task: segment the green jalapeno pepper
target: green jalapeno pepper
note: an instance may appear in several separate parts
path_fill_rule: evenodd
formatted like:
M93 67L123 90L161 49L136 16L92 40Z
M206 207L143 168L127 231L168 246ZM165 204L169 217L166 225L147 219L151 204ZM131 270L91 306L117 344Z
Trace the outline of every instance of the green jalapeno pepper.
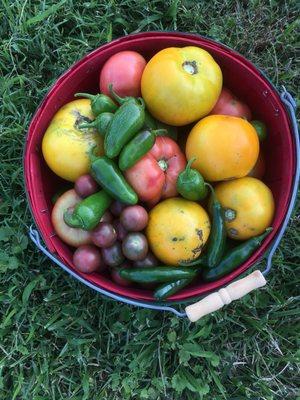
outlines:
M195 161L195 157L189 160L184 171L179 174L177 179L176 186L177 190L181 196L188 200L197 201L202 200L206 197L207 193L207 189L203 178L201 174L195 169L191 169L191 164Z
M149 129L164 129L167 131L161 136L167 136L171 138L176 141L177 139L178 134L177 127L171 126L157 120L150 114L148 110L145 110L145 115L144 128Z
M207 248L206 257L207 267L210 269L218 265L221 259L224 254L226 246L226 229L223 209L215 194L213 187L209 184L205 184L210 188L212 195L212 202L211 206L212 216L212 225L209 239Z
M120 154L119 159L119 167L122 171L126 170L136 164L138 160L142 158L154 145L156 136L164 135L167 131L164 129L157 130L144 130L139 133L128 143L124 146Z
M210 234L205 254L198 259L192 261L188 263L181 263L181 265L190 266L196 265L200 265L204 266L209 269L213 268L218 265L225 251L226 245L226 229L224 217L224 213L222 207L215 194L213 187L210 184L206 183L204 184L209 187L211 191L212 195L211 214L212 212L212 225Z
M149 129L157 129L158 125L158 121L153 117L147 109L145 109L145 115L144 124L144 128Z
M103 190L100 191L89 196L76 205L73 211L66 210L63 217L66 224L71 227L76 228L80 228L88 231L94 229L98 224L101 218L105 212L112 202L112 198Z
M86 93L77 93L76 92L75 97L82 97L87 98L91 100L91 110L95 117L104 112L108 112L113 113L117 110L118 107L110 97L106 95L100 93L96 95L94 95Z
M95 128L101 136L105 137L106 133L111 122L114 116L114 114L109 112L103 112L96 117L95 120L89 123L84 123L79 125L78 128L80 129Z
M135 205L138 201L138 196L132 188L126 181L116 163L105 156L101 157L97 157L90 153L91 162L92 160L90 169L91 173L94 178L113 198L118 200L126 204Z
M104 149L105 153L108 158L114 158L118 156L124 145L134 137L144 125L145 114L144 110L145 106L143 99L141 98L136 99L132 97L128 97L122 98L118 96L112 91L112 88L110 84L110 90L115 99L121 104L119 108L115 113L113 118L109 126L104 142Z
M250 123L255 129L257 133L259 140L259 141L263 141L266 139L267 135L267 130L266 126L262 121L256 120L252 120Z
M181 289L188 285L194 278L195 277L189 277L191 278L180 279L173 282L168 282L161 285L154 291L153 296L158 300L162 300L166 299L176 293Z
M122 278L127 279L133 282L142 283L152 283L171 282L180 279L188 279L193 278L198 274L198 269L190 267L187 268L175 266L158 266L156 267L150 267L128 268L121 268L119 273Z
M227 253L222 260L218 265L211 269L203 270L202 277L207 282L214 281L226 275L232 271L237 267L247 260L260 245L265 238L270 232L273 228L268 228L264 233L258 236L252 238L241 244L237 246L232 250Z

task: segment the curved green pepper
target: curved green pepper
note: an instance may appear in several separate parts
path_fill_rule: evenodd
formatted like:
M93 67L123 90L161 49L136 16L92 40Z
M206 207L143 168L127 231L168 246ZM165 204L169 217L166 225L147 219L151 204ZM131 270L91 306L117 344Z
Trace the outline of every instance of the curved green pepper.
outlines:
M111 122L114 116L114 114L109 112L103 112L96 117L95 120L89 123L84 123L79 125L78 128L80 129L84 129L95 128L101 136L105 137L106 133Z
M181 289L188 285L194 278L195 277L189 277L191 278L180 279L173 282L168 282L161 285L154 291L153 296L158 300L162 300L166 299L176 293Z
M107 157L114 158L118 156L124 145L133 138L144 125L145 114L144 110L145 106L143 99L141 98L136 99L132 97L121 98L115 94L110 85L110 89L115 99L121 104L119 108L115 113L113 118L109 126L104 142L104 150Z
M95 117L104 112L108 112L113 113L117 110L118 107L110 97L106 95L100 93L96 95L94 95L86 93L77 93L76 92L75 97L82 97L87 98L91 100L91 110Z
M153 129L157 129L158 125L158 121L153 117L147 109L145 109L145 113L144 128L152 130Z
M221 260L221 259L224 254L226 246L226 228L223 210L221 205L216 196L213 188L211 185L206 183L206 185L210 188L212 195L212 203L211 207L212 215L212 225L207 247L206 258L207 267L210 269L216 266Z
M156 267L150 267L128 268L121 268L119 273L122 278L127 279L133 282L142 283L150 283L171 282L180 279L193 278L198 274L198 269L189 267L187 268L175 266L160 266Z
M188 161L187 165L184 171L179 174L177 179L176 186L177 190L182 197L189 200L196 201L203 200L207 195L207 189L204 180L202 176L196 169L192 169L191 164L195 161L195 157Z
M124 146L120 154L119 159L119 167L122 171L126 170L136 164L138 160L142 158L153 146L155 142L156 136L163 135L165 134L166 130L160 129L162 130L146 130L142 131L135 136L131 141Z
M222 260L218 265L211 269L203 270L202 276L205 282L209 282L214 281L220 278L234 270L237 267L247 260L260 245L265 238L270 232L273 228L268 228L264 233L259 236L254 237L250 239L236 247L232 250L227 253Z
M98 224L101 218L105 212L112 202L112 198L103 190L100 191L89 196L76 205L73 211L66 210L63 217L66 224L71 227L76 228L80 228L88 231L94 229Z
M124 203L133 205L138 202L138 196L129 184L128 184L115 162L104 156L102 157L98 157L90 155L92 163L90 169L91 173L94 178L113 198L118 200Z
M221 205L216 196L213 188L210 184L206 183L204 184L209 187L212 193L212 203L211 207L212 219L212 225L205 254L199 258L190 262L186 263L181 263L181 265L188 266L200 265L204 266L209 269L214 268L220 262L223 255L225 251L226 245L226 229L223 210Z

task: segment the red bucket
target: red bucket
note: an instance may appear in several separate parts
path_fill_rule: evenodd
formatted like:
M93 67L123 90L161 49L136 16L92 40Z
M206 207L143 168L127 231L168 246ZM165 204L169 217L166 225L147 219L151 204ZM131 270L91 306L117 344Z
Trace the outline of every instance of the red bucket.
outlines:
M223 45L197 35L171 32L150 32L123 37L100 47L72 66L65 74L60 77L46 96L32 119L26 140L24 161L25 183L29 204L37 227L49 251L61 265L73 275L91 287L110 293L115 298L145 300L154 304L154 300L150 291L136 288L125 288L117 285L109 277L95 273L90 275L83 274L75 270L72 261L73 249L69 247L56 236L50 219L52 207L51 199L61 181L50 170L45 163L41 151L41 144L44 133L52 118L59 108L73 99L76 92L97 92L99 72L107 59L114 54L123 50L135 50L148 59L161 49L168 47L198 46L210 52L222 69L225 86L229 88L250 106L256 119L261 119L268 125L268 139L264 146L266 157L266 175L264 180L273 192L276 206L272 232L257 251L241 266L223 278L211 283L199 282L173 296L171 300L180 301L193 297L200 296L231 281L249 268L262 257L271 242L278 234L288 209L293 187L293 178L296 168L295 145L288 114L276 90L261 72L242 56Z

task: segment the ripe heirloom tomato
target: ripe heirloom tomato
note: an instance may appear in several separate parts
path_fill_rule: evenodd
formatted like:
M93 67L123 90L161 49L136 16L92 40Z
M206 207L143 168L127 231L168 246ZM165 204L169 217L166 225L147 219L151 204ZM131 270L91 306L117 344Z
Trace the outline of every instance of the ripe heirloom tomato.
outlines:
M210 113L210 115L229 115L244 118L250 121L252 117L250 108L236 97L233 94L229 89L223 87L222 91L219 97L217 102L214 107Z
M66 180L74 182L81 176L89 172L90 162L88 154L89 150L96 145L98 154L103 154L103 138L93 129L81 130L77 129L79 124L92 121L94 117L92 113L89 99L80 99L68 103L58 110L52 119L44 135L42 143L42 151L46 162L50 169L57 175Z
M59 238L70 246L77 247L84 245L91 244L92 242L91 233L85 230L77 228L72 228L67 225L64 221L63 215L66 210L74 208L78 203L82 201L82 198L78 196L74 189L70 189L60 196L57 200L53 208L51 215L51 220L55 231Z
M232 179L246 176L254 166L257 160L259 152L259 142L257 134L254 128L249 122L244 119L231 116L219 115L211 115L200 120L192 129L188 137L186 144L186 155L188 160L196 156L196 159L191 166L197 169L207 181L219 181Z
M161 198L173 197L177 195L176 183L178 175L186 167L186 158L175 141L168 137L157 137L154 145L151 150L132 167L125 171L126 179L136 192L141 201L149 202L152 205L156 204Z
M146 65L146 60L138 53L134 51L122 51L115 54L108 59L101 70L100 77L100 92L105 94L110 95L108 85L113 83L113 89L119 96L123 97L130 96L137 97L141 95L141 79L143 71Z
M145 67L142 77L141 85L142 95L149 110L154 117L161 121L170 125L178 126L182 126L198 120L209 113L215 104L221 91L222 85L222 73L219 66L208 52L198 47L188 46L189 47L177 48L175 47L163 49L152 57Z
M234 239L241 240L245 240L263 233L267 227L271 224L274 214L274 199L271 190L261 181L255 178L249 177L242 178L218 184L215 188L216 195L224 210L225 222L228 236Z
M181 198L170 198L159 203L149 212L149 221L146 229L146 233L149 244L155 256L168 265L177 265L182 261L191 261L200 255L203 247L207 240L210 233L210 222L207 212L198 203Z

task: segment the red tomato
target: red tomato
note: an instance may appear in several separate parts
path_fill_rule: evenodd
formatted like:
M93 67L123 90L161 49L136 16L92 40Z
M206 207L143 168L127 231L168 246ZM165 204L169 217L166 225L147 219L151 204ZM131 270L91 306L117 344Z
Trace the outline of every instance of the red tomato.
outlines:
M232 92L224 87L223 88L217 102L214 107L210 113L210 115L218 114L221 115L229 115L244 118L248 120L252 120L251 112L250 108L244 103L234 96Z
M176 183L177 177L181 171L183 171L186 165L186 158L175 141L168 137L160 137L157 137L154 145L151 150L132 167L125 172L126 179L132 186L138 195L140 200L152 205L156 204L161 199L177 196Z
M100 92L105 94L110 95L108 87L109 84L113 84L114 91L121 97L129 96L138 97L141 95L141 79L143 71L146 65L146 61L139 53L132 51L122 51L111 56L106 62L101 70L99 83L100 87Z

